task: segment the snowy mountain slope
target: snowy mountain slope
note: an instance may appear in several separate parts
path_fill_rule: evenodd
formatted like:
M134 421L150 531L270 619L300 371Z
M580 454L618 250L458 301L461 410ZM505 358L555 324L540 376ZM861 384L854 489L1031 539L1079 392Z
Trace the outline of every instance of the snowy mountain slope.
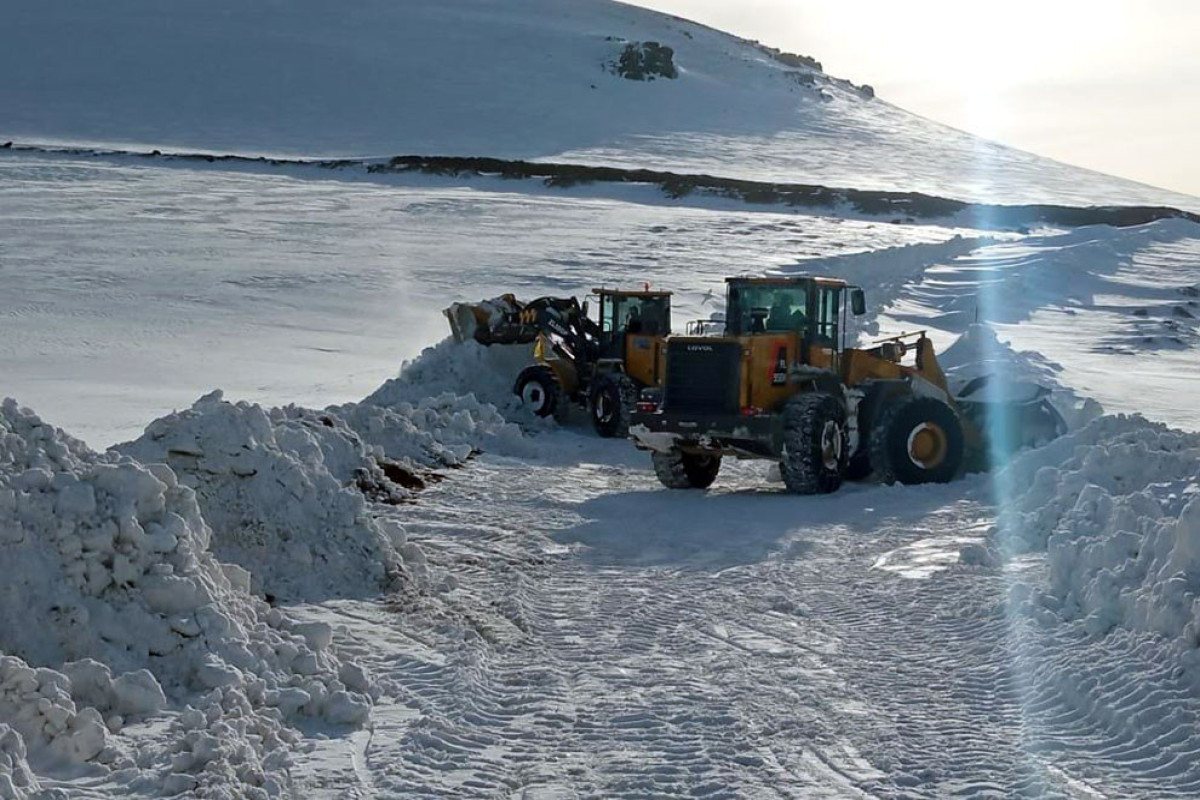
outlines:
M606 0L450 0L438 3L385 0L270 2L187 0L167 5L149 0L116 0L103 4L69 0L52 4L19 4L7 12L0 34L0 106L0 138L33 143L69 142L247 153L356 156L410 153L540 158L723 174L738 177L906 191L1004 203L1148 204L1200 209L1198 199L1094 173L986 142L909 114L809 68L786 66L752 43L689 22ZM674 48L679 77L645 82L625 80L611 71L626 42L658 41Z

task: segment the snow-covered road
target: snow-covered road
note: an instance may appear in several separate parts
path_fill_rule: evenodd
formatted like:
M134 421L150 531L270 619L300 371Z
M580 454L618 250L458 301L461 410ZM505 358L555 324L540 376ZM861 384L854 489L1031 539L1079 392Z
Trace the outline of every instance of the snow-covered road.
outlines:
M780 493L757 465L729 465L712 493L662 491L639 455L625 446L562 431L545 437L557 455L535 463L486 457L427 492L402 517L436 569L447 569L459 582L444 604L345 602L303 609L303 614L332 623L344 648L371 665L389 697L376 708L373 734L352 747L341 741L301 763L298 780L309 791L345 797L350 779L360 797L611 797L615 796L784 797L1194 797L1200 789L1196 742L1177 733L1195 727L1200 700L1155 660L1154 645L1115 633L1101 643L1087 642L1076 628L1009 612L1008 591L1042 564L1021 560L1003 571L957 565L959 547L982 537L994 514L983 477L942 487L896 488L855 485L832 497L802 498Z

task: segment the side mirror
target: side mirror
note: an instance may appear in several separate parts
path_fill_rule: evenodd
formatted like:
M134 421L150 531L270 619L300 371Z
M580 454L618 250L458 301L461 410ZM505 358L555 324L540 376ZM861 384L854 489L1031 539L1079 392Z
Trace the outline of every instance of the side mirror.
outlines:
M866 304L864 291L860 288L853 288L850 296L852 313L856 316L860 316L866 313Z
M582 317L588 317L589 307L589 301L584 300L582 307Z

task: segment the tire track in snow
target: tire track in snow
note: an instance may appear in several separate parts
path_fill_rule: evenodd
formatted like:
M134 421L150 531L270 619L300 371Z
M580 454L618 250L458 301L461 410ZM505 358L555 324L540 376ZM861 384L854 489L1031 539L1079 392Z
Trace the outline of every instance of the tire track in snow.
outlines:
M1008 609L1011 574L953 567L916 581L873 565L925 553L913 544L978 528L989 508L963 499L973 484L912 489L852 488L829 499L784 498L763 490L735 465L709 495L660 493L646 472L615 464L570 466L485 459L405 509L405 524L434 562L452 568L464 587L448 596L449 610L419 610L396 617L397 627L436 632L427 648L390 633L397 650L376 654L375 668L397 700L375 715L385 728L394 712L403 720L374 737L369 754L373 780L382 796L693 797L1196 797L1199 793L1196 698L1168 674L1162 655L1133 637L1100 653L1069 624L1040 624L1033 615ZM683 515L703 500L702 514L714 530L737 530L751 557L726 563L689 560L702 534L689 519L679 519L676 548L646 539L637 526L655 524L657 503ZM747 514L767 515L778 522L778 537L765 544ZM615 492L626 511L599 524ZM642 563L638 542L655 555L650 566ZM837 521L880 519L854 527Z

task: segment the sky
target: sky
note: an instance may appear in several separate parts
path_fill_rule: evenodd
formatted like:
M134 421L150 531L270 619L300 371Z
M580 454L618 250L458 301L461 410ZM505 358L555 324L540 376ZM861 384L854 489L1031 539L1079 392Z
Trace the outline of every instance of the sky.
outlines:
M1080 166L1199 196L1200 188L1200 0L1188 0L912 0L631 0L635 4L682 16L766 44L818 58L828 74L872 85L881 98L915 113L1003 143Z

